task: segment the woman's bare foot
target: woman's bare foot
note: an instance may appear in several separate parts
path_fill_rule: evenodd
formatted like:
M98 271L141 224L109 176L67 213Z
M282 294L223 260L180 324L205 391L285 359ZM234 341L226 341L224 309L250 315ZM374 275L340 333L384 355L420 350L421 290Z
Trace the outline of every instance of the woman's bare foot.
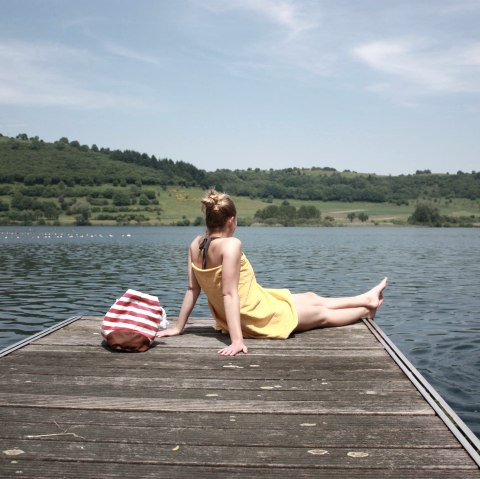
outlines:
M365 293L366 302L365 306L370 310L370 314L366 316L373 320L377 309L379 308L383 301L383 292L387 285L388 278L386 276L381 282L369 291Z
M380 296L377 307L375 308L369 308L369 312L366 317L368 319L374 320L376 313L379 308L383 302L383 292L380 292Z

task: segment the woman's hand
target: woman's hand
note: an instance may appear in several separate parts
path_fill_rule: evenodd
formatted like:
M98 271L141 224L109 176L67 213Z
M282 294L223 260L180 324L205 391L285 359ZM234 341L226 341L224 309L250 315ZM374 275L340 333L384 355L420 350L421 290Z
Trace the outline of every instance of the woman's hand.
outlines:
M228 356L234 356L239 353L242 352L246 354L248 353L248 349L246 345L242 342L236 342L218 351L218 354Z
M156 333L156 338L166 337L179 335L182 334L183 330L175 326L174 326L163 330L162 330Z

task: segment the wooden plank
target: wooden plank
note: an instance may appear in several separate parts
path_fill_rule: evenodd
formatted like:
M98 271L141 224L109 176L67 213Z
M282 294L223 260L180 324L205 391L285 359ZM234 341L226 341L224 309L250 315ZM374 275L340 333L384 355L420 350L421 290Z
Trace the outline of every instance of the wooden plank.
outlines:
M450 449L424 448L420 449L378 448L323 448L319 442L319 448L299 447L266 447L222 446L180 445L173 443L169 445L155 444L134 444L75 441L65 439L61 441L43 440L18 440L0 439L0 451L10 450L14 447L22 452L22 460L42 460L93 462L100 456L103 462L113 462L119 464L131 462L162 465L198 465L215 467L224 466L243 468L248 467L286 467L294 469L298 467L319 468L342 467L347 471L350 467L367 469L378 468L417 468L421 464L423 469L448 469L457 468L479 470L475 464L465 451L458 449Z
M271 369L316 371L325 367L331 368L352 370L375 368L385 370L397 370L396 364L385 361L388 357L383 350L333 350L301 355L301 350L294 354L290 353L285 354L256 353L252 352L246 355L240 355L233 357L219 356L216 352L217 348L206 351L199 349L183 353L173 349L156 348L140 354L132 354L112 351L99 347L90 351L85 350L71 354L70 348L60 348L49 350L41 350L34 348L26 348L2 358L1 369L6 369L9 365L28 366L34 360L37 365L56 365L60 356L66 368L84 366L88 368L105 365L129 368L143 367L156 368L183 369L187 367L191 369L219 369L228 364L235 365L240 369L245 367ZM192 361L192 356L196 356L197 360Z
M98 410L74 408L67 409L50 407L46 404L43 408L25 406L18 408L13 408L6 406L0 406L0 422L14 422L59 424L68 426L80 424L93 425L109 425L124 426L128 428L141 425L147 427L158 428L168 426L174 428L197 428L201 429L218 428L241 429L245 430L256 429L261 424L266 423L269 429L288 429L318 427L328 427L347 432L352 428L385 428L396 434L400 431L415 435L421 432L443 432L443 435L453 437L438 418L432 415L340 415L335 414L318 416L312 412L307 414L293 413L288 414L276 413L264 416L253 413L244 413L237 416L227 412L178 412L174 413L159 411L115 411L115 415L109 410ZM418 441L423 440L419 436Z
M142 354L132 355L100 351L95 354L57 354L49 352L35 354L20 352L5 357L0 364L0 374L10 374L19 372L23 374L61 374L76 375L140 377L161 377L234 379L309 380L357 380L360 373L363 380L391 380L405 378L403 374L392 362L386 362L384 356L374 357L368 356L358 360L348 356L338 357L333 356L308 358L300 363L288 357L256 356L252 355L230 358L220 357L214 352L193 356L171 353L159 358L151 354Z
M405 379L405 375L397 368L387 369L372 368L367 370L356 369L348 370L330 369L326 366L318 369L316 376L312 379L312 371L298 369L286 370L265 369L248 367L237 368L233 363L225 366L215 370L206 368L193 369L193 364L190 368L178 369L141 367L141 364L137 368L123 367L121 376L125 378L137 377L153 379L157 377L210 379L214 377L218 379L253 380L298 380L311 381L315 379L323 381L339 380L344 381L357 381L360 373L364 381L379 380L384 381ZM89 368L83 367L80 363L71 365L66 369L61 363L53 364L43 364L25 363L20 366L10 365L8 369L0 369L0 375L14 374L18 372L41 375L86 375L96 376L103 375L107 377L115 375L121 367L121 364L101 365Z
M123 477L151 479L166 478L189 479L193 477L197 479L227 479L250 478L275 479L291 477L293 472L296 478L337 479L353 478L364 479L452 479L452 470L448 469L391 469L380 468L374 469L362 469L350 467L347 473L344 467L322 469L294 468L271 468L266 465L259 467L236 467L191 465L175 465L165 464L160 467L155 464L124 463L120 465L113 463L86 462L25 460L17 458L8 463L2 464L2 472L5 478L50 479L54 478L73 479L109 479ZM478 479L478 471L456 468L453 474L464 479Z
M76 410L64 411L56 409L43 411L41 416L35 409L20 409L13 421L3 428L0 434L1 438L21 439L26 436L55 434L64 431L77 434L87 441L122 442L143 442L212 445L237 445L254 446L267 445L281 447L295 438L295 446L315 447L320 440L322 447L403 447L411 448L426 447L459 448L458 444L450 433L434 417L426 416L414 421L412 417L406 416L395 417L379 416L362 417L359 421L357 416L330 416L326 417L289 415L260 416L249 414L216 414L213 424L211 414L178 414L174 416L162 414L131 413L97 411L93 414ZM63 438L54 436L50 440Z
M114 376L87 376L63 375L50 373L42 374L19 374L15 371L7 371L0 379L0 386L7 388L12 385L27 384L32 388L42 384L54 385L63 388L71 386L103 386L108 385L139 389L211 389L234 390L257 390L261 391L270 389L274 390L280 387L284 390L303 391L363 391L371 394L384 392L401 391L417 392L414 386L403 379L381 380L376 377L370 377L360 383L353 380L326 380L314 378L308 381L304 381L293 379L284 379L276 380L260 378L256 379L235 379L201 378L192 377L188 378L162 377L138 377L118 375Z
M122 397L104 396L100 397L67 395L7 394L1 392L0 397L0 405L4 406L37 407L42 407L46 404L51 407L133 411L141 411L202 412L208 410L214 413L219 412L244 413L253 411L258 414L275 414L279 413L288 414L392 414L396 415L407 414L435 414L422 400L413 401L409 398L389 398L367 397L360 405L348 398L338 398L338 400L282 401L268 400L260 396L258 400L205 398L171 399L136 396L132 397Z
M416 410L421 409L424 401L417 391L392 391L388 392L359 390L350 392L348 397L339 398L339 392L335 390L321 391L316 391L313 399L311 391L291 390L286 391L274 387L274 389L259 389L244 390L219 388L215 389L198 389L194 388L174 389L149 388L147 394L150 400L204 401L213 409L218 402L233 401L249 401L254 404L259 401L295 403L297 404L310 402L323 405L330 410L333 402L340 411L354 407L355 411L368 409L373 411L398 409L404 411ZM143 397L145 391L139 392L138 388L125 386L121 384L115 387L110 384L90 386L68 386L62 387L56 384L17 384L19 385L3 386L0 395L0 400L6 396L35 394L43 396L86 396L91 397L100 402L102 398L133 399Z
M443 429L435 427L431 430L421 430L417 428L408 429L404 432L395 424L385 425L379 417L375 420L358 425L352 417L336 416L337 422L322 418L315 423L311 416L308 423L299 423L293 416L290 423L283 428L272 428L267 418L257 420L257 428L242 428L243 418L239 413L222 427L173 427L168 420L161 426L138 425L128 427L128 434L125 434L125 426L116 424L114 418L118 415L114 414L111 424L76 424L67 426L56 421L27 423L9 422L3 425L0 437L4 439L33 439L63 441L67 435L69 440L81 440L87 442L107 442L137 444L150 443L167 445L171 444L188 445L193 444L207 446L284 447L295 439L295 447L311 447L336 448L340 447L359 448L440 448L457 449L461 447L453 436ZM235 423L235 427L231 427L232 419Z

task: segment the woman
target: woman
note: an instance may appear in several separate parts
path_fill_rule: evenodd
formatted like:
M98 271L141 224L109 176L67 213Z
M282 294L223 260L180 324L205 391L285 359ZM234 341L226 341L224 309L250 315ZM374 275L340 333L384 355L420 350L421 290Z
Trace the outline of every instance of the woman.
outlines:
M233 356L240 352L247 353L247 347L244 343L244 337L259 338L286 339L293 332L299 332L322 327L340 326L350 324L364 317L373 319L376 311L383 301L383 292L387 283L387 277L368 292L354 297L334 298L321 297L311 292L295 294L286 289L264 289L256 281L252 267L243 253L241 241L234 237L237 224L237 212L233 202L229 196L211 189L202 201L206 222L207 230L206 234L195 238L190 245L188 259L188 285L176 325L158 333L157 337L173 336L181 334L194 307L201 291L205 292L212 315L216 322L215 329L229 332L231 344L218 352L222 355Z

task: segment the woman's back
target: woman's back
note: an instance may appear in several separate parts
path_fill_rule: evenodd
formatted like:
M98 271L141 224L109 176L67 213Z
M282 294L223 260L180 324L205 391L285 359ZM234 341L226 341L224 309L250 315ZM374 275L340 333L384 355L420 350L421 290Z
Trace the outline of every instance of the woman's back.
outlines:
M224 256L232 254L232 253L240 259L241 253L241 241L238 239L233 237L209 236L202 235L195 238L191 244L190 248L191 262L198 268L206 269L213 268L220 266L224 263Z

